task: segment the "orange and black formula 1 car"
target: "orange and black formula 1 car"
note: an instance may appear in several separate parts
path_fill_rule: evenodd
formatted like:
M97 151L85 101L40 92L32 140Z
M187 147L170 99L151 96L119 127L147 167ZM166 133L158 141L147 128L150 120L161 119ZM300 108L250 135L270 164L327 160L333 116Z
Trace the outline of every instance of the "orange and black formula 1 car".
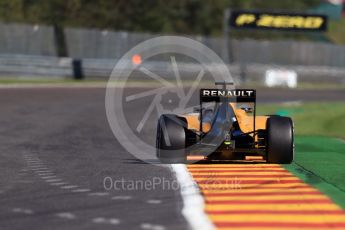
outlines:
M164 114L160 116L157 127L156 146L158 159L163 163L186 163L187 156L200 155L209 160L243 160L250 156L260 157L268 163L278 163L287 164L292 162L294 154L294 148L293 125L291 118L276 115L260 116L256 116L256 91L251 89L226 89L229 83L216 83L216 85L223 85L222 89L200 89L200 104L193 113L177 115L171 114Z

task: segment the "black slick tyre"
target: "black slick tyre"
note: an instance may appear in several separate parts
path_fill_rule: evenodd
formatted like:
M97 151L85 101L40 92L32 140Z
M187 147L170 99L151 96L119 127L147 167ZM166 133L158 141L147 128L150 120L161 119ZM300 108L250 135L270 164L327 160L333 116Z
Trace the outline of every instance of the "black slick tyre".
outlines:
M293 161L294 155L294 144L293 123L290 117L272 116L267 119L266 128L267 135L266 140L266 154L267 162L270 163L285 164L289 164Z
M159 119L157 124L156 147L156 154L161 163L173 164L178 163L185 163L187 158L185 149L186 145L186 133L184 127L186 123L183 119L176 116L177 115L166 114L162 114Z

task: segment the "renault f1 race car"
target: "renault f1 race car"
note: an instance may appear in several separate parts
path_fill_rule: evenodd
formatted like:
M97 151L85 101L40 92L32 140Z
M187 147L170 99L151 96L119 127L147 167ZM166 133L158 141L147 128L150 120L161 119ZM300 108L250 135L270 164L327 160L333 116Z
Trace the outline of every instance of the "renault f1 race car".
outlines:
M171 114L164 114L160 116L157 127L156 145L157 153L157 158L163 163L183 163L187 162L187 156L203 156L203 159L210 160L245 160L247 156L260 157L268 163L275 163L288 164L293 161L294 153L294 148L293 123L291 118L276 115L256 116L256 91L252 89L226 89L230 83L216 83L216 85L223 85L222 89L200 89L200 104L193 113L177 115Z

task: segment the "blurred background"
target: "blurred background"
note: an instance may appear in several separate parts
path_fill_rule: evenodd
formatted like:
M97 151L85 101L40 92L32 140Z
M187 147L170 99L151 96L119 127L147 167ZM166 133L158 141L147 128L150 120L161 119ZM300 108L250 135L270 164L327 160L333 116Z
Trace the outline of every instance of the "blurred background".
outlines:
M183 35L201 42L213 50L226 61L237 83L251 83L264 84L269 71L278 69L296 74L299 83L320 83L330 85L344 84L345 66L345 15L343 0L322 1L318 0L281 1L269 0L234 0L200 1L186 0L166 2L162 0L152 1L119 0L115 1L99 0L95 1L81 0L34 0L0 0L0 74L2 83L19 80L48 80L87 79L107 80L116 61L131 48L144 40L160 35ZM295 32L230 29L225 16L227 10L231 11L238 9L265 10L271 12L320 13L328 16L329 23L327 32ZM153 63L153 67L159 68L159 63Z

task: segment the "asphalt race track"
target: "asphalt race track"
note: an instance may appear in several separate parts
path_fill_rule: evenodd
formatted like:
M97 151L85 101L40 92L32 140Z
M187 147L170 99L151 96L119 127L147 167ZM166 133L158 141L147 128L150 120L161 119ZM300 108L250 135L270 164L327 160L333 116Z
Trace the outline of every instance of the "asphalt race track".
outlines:
M173 179L170 172L160 167L153 167L139 162L123 150L111 132L105 116L104 99L104 89L24 89L12 90L0 90L1 114L1 184L0 229L41 229L42 225L46 229L113 229L117 226L122 229L139 229L146 226L161 226L179 228L185 227L186 223L180 213L181 205L178 191L160 191L160 188L148 191L142 190L127 191L121 190L105 190L103 183L104 177L129 180L150 180L154 177L160 177L169 180Z
M169 229L188 229L188 224L181 213L183 205L179 190L168 189L158 186L154 189L132 189L128 188L110 189L104 188L104 179L135 181L151 181L156 177L169 181L176 180L170 169L147 164L138 160L124 150L114 137L107 122L104 105L105 88L56 88L0 88L0 137L0 229L154 229L158 230ZM258 92L258 103L297 101L345 101L343 90L331 90L263 90ZM133 106L129 106L128 121L135 121L135 114L144 109L145 102L138 102ZM149 136L148 141L155 141L155 120L148 120L148 128L142 135ZM133 92L141 91L133 88Z

